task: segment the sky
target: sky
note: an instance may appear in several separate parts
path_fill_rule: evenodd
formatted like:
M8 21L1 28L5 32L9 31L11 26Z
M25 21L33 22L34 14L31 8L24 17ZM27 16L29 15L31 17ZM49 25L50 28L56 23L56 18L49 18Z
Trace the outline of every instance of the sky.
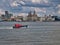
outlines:
M4 14L4 11L8 11L14 14L15 15L21 15L26 16L31 10L33 13L34 9L38 15L38 16L49 15L53 15L57 16L55 15L60 16L60 0L0 0L0 14Z

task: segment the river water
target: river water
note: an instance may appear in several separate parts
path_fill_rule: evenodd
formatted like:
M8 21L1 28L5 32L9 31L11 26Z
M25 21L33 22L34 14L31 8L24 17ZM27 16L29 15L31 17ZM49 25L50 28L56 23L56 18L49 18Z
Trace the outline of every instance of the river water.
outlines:
M16 29L0 29L0 45L60 45L60 22L0 22L0 27L5 26L5 27L9 26L13 26L14 24L19 23L24 25L28 25L28 28L22 27L24 28Z

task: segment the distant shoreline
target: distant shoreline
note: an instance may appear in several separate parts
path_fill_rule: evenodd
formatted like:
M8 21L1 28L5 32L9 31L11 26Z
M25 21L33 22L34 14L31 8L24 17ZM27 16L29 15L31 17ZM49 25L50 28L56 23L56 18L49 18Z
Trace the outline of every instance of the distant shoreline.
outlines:
M60 22L60 21L0 21L1 22Z

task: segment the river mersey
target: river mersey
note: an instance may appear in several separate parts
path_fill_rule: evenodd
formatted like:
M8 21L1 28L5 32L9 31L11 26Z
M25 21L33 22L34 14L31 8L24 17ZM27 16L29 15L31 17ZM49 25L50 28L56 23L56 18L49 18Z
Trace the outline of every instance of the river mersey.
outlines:
M0 29L0 45L60 45L60 22L0 22L0 27L4 27L3 26L7 27L11 27L15 24L18 23L19 24L28 25L27 29L26 27L24 27L16 29Z

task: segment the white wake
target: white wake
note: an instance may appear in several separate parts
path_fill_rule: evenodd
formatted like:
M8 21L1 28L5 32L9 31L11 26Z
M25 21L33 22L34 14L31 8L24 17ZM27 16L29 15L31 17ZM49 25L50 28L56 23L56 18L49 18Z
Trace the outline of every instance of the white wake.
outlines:
M9 26L5 27L0 27L0 29L13 29L13 27L7 27Z

